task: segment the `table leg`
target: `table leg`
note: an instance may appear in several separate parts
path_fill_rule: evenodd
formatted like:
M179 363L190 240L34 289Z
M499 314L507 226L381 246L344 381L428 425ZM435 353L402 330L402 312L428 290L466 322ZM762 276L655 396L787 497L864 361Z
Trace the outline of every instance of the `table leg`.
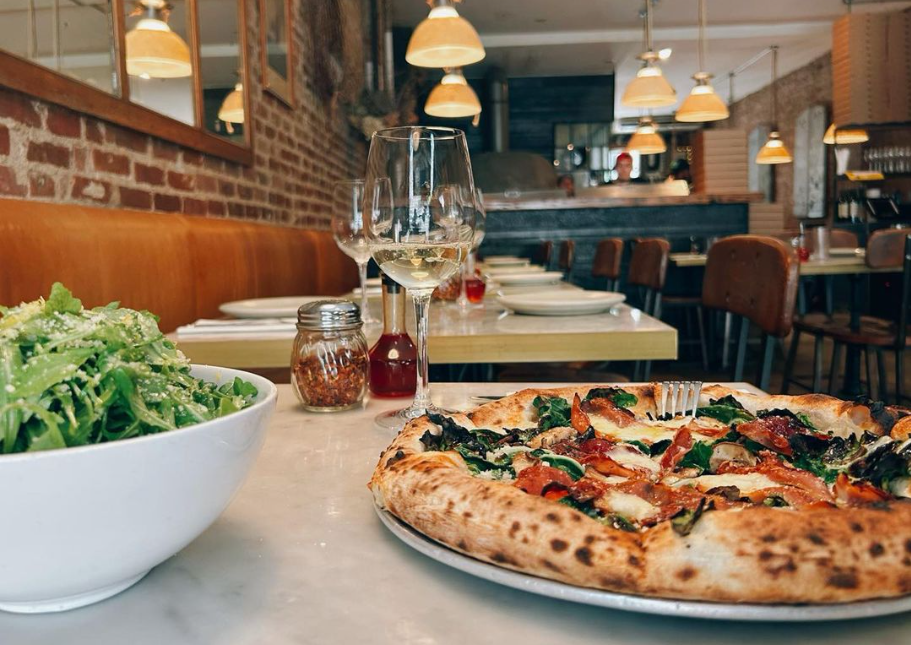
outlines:
M843 397L852 398L861 394L860 369L861 365L860 356L860 347L850 344L847 348L845 363L845 375L843 388L841 393ZM853 273L849 276L850 286L850 326L853 331L859 331L860 327L861 307L859 300L859 284L861 276Z

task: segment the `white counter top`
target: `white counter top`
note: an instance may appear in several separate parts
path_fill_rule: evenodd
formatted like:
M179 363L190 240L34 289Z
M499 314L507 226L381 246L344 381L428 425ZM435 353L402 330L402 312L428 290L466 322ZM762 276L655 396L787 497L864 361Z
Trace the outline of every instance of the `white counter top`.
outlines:
M372 427L371 419L378 411L403 405L402 401L371 403L366 410L326 416L298 412L289 386L280 386L279 404L262 454L250 479L221 519L183 552L158 567L133 588L100 604L66 613L36 616L0 614L1 645L190 645L379 644L562 645L618 642L631 645L744 645L778 643L824 644L905 644L911 641L911 614L880 619L822 624L739 624L656 617L595 608L539 597L486 582L441 565L411 550L386 531L376 517L366 483L390 434ZM501 394L521 386L505 384L434 385L446 405L464 402L467 394Z

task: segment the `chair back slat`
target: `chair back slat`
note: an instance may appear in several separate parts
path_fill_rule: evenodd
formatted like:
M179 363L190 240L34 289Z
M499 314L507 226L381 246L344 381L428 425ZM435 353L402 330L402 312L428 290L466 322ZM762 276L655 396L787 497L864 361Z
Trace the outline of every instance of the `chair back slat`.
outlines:
M547 268L550 267L553 254L553 241L544 241L538 249L537 262Z
M566 272L570 272L573 266L575 253L575 241L571 240L566 240L561 243L559 252L558 265L560 270Z
M904 348L907 340L907 335L909 320L909 308L911 308L911 234L905 235L903 267L903 278L901 294L901 303L897 327L897 332L896 345L898 349ZM900 356L896 360L901 360Z
M640 286L660 292L664 287L667 270L670 245L667 240L660 238L642 238L637 241L632 251L627 278L628 285Z
M618 279L620 275L623 247L623 241L618 238L608 238L600 241L597 245L592 268L592 276L606 278L612 280Z
M709 250L703 284L702 302L706 307L730 312L745 317L758 326L766 333L778 337L786 336L791 329L798 283L798 261L785 243L775 238L751 235L736 235L717 241Z

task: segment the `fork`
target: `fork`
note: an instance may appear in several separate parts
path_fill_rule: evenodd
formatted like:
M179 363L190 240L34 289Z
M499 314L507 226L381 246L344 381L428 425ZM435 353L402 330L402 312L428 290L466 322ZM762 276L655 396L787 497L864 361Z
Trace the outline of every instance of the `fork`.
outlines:
M691 417L695 416L703 383L698 381L666 381L660 383L660 419L668 419L680 415Z

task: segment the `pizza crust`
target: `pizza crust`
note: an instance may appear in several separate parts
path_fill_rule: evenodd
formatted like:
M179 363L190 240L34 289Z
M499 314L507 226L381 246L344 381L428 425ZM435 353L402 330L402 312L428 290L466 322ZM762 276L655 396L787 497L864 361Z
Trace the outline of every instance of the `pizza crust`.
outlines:
M434 539L462 553L510 569L579 586L640 595L725 602L768 603L838 603L911 594L911 502L893 501L880 508L796 510L760 507L704 513L688 536L676 535L668 521L635 534L608 527L567 506L527 494L508 483L473 477L457 452L425 452L419 438L426 430L439 430L427 418L411 421L383 454L369 485L377 505ZM551 390L528 389L482 407L467 416L477 427L519 427L528 421L530 402L540 394L570 398L578 391L583 396L592 385ZM743 393L733 392L745 407L763 402L760 408L787 407L839 418L850 413L853 406L829 397L759 397L744 399ZM623 387L639 396L643 412L655 403L652 386ZM724 388L706 388L706 401L732 392Z

